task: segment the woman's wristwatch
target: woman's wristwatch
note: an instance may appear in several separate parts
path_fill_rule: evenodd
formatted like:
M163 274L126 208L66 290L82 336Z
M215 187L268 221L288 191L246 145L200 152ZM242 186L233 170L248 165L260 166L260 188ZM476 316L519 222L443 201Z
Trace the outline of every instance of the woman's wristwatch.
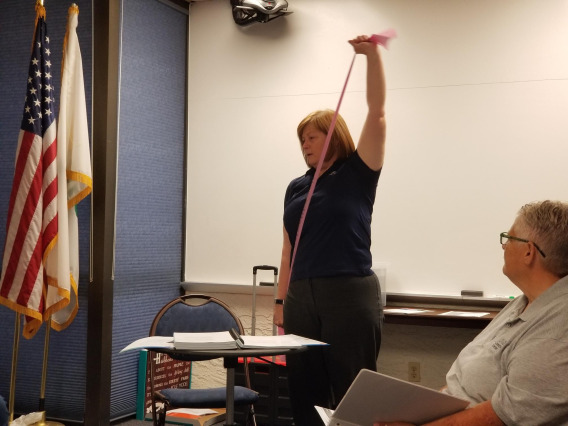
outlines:
M284 300L282 299L275 299L274 302L276 305L282 305L284 304Z

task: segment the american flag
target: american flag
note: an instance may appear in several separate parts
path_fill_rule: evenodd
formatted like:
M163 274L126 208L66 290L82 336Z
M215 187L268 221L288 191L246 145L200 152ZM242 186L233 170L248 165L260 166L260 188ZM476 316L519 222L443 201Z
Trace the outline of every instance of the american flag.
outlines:
M27 338L32 337L40 327L44 319L45 297L48 291L48 286L57 281L45 267L56 243L58 231L57 196L58 191L56 155L57 148L54 89L52 83L49 39L45 22L45 10L39 5L28 75L25 102L17 148L14 177L8 212L6 240L2 265L2 272L0 284L0 302L14 310L26 315L26 323L23 334Z

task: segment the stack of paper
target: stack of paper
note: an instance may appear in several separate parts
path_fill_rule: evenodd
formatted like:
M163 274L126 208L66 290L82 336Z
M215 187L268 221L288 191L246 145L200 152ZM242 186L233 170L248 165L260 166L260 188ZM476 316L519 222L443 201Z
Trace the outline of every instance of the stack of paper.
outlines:
M211 332L189 333L174 333L173 337L174 349L201 350L237 349L237 345L235 340L228 330L223 332Z

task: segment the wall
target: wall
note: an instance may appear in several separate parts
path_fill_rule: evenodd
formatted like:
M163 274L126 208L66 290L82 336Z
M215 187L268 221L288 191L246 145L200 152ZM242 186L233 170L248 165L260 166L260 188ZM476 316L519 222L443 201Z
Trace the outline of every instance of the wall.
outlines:
M155 0L123 0L120 105L120 126L118 148L115 261L114 270L111 418L115 418L134 413L136 408L138 360L138 352L119 354L120 350L133 341L148 335L152 320L162 306L179 295L183 247L183 215L185 131L187 29L188 21L187 14Z
M405 380L409 380L408 367L408 362L419 362L421 377L419 384L435 389L439 389L445 385L445 375L461 350L481 331L477 329L413 325L384 324L382 344L378 359L378 371Z
M564 119L568 104L568 17L565 1L507 0L456 1L450 0L325 0L290 0L291 16L240 29L232 20L229 2L219 0L191 4L189 137L186 281L211 283L250 284L250 268L256 264L280 264L283 195L289 180L305 172L295 133L296 125L305 114L315 109L336 107L353 51L345 41L353 35L375 33L392 26L399 34L383 54L387 78L387 156L375 203L372 252L375 264L387 264L388 292L457 295L461 289L483 290L486 296L513 295L520 293L501 273L502 253L497 234L508 229L521 204L543 198L565 199L564 166L568 154ZM364 117L364 60L357 58L341 111L357 139Z

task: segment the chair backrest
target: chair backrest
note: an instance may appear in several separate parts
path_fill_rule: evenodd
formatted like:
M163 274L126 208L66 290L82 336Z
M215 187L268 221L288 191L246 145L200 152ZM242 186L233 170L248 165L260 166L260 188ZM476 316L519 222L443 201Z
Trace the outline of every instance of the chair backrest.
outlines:
M156 315L150 329L149 336L173 336L173 332L207 332L228 331L235 328L240 334L244 334L244 328L240 320L224 302L212 296L201 294L190 294L181 296L164 305ZM150 367L150 394L154 396L154 381L156 364L153 356L149 356L147 361ZM244 366L246 386L250 388L250 380L248 368L248 363L244 362ZM153 421L157 425L156 402L152 397L152 409Z
M150 330L149 336L172 336L174 332L206 332L227 331L233 328L237 329L239 333L243 333L244 329L240 320L225 303L218 299L211 296L200 294L192 294L182 296L171 301L162 308L155 317Z

